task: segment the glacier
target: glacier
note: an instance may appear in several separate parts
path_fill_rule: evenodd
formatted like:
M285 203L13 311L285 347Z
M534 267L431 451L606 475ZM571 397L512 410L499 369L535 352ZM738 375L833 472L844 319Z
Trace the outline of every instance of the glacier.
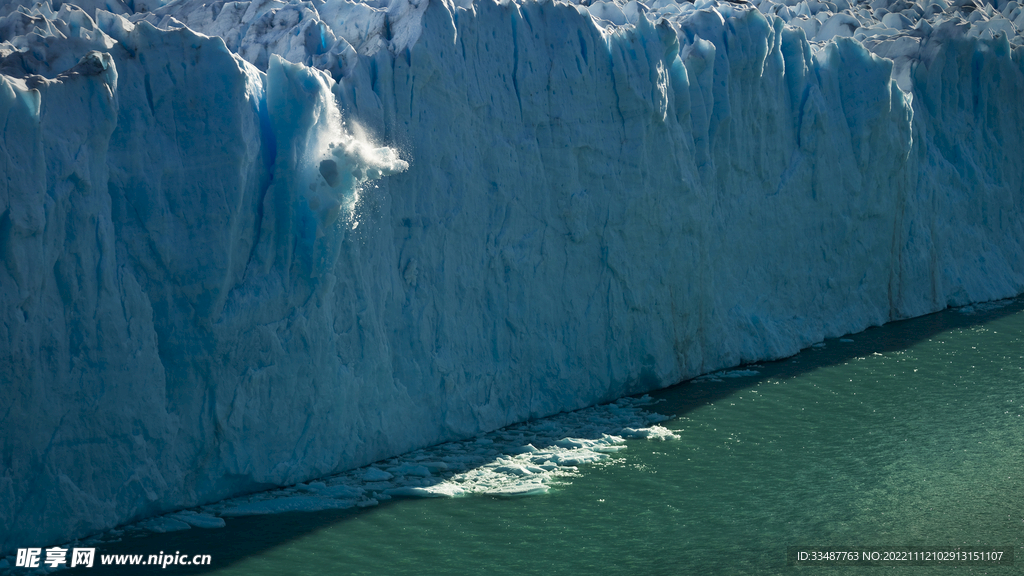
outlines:
M1024 8L1015 0L806 0L696 1L294 0L10 0L0 7L0 407L0 551L58 543L130 522L277 486L297 484L431 445L673 384L718 369L789 355L820 340L957 305L1013 296L1024 291L1024 49Z

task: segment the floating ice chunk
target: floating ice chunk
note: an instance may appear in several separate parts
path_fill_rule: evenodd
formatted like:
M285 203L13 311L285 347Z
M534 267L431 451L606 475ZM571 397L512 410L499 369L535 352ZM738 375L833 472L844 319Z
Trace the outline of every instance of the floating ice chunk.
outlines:
M712 373L696 378L696 380L713 380L727 378L739 378L759 375L758 371L750 369L737 369L735 370L730 370Z
M570 438L567 438L559 440L554 444L563 448L580 448L589 447L590 443L585 440Z
M607 454L589 450L576 450L565 453L558 453L552 454L549 461L554 462L560 466L572 467L599 462L609 457Z
M208 529L223 528L226 522L221 518L209 514L190 511L183 511L174 514L170 514L169 517L186 523L194 527Z
M397 476L402 475L408 476L409 475L415 476L428 477L432 474L429 468L423 465L417 464L406 463L398 466L388 468L387 471Z
M623 429L623 436L629 438L645 438L649 440L675 440L681 438L672 431L664 427L655 425L649 428L641 429Z
M295 490L306 492L319 493L320 489L326 488L326 483L319 481L315 481L317 482L312 482L299 484L294 487Z
M371 467L366 468L362 475L362 480L369 482L377 482L386 481L392 479L394 476L390 473L371 466Z
M598 446L594 448L595 451L608 453L612 453L627 449L626 446L621 444L619 445L612 445Z
M171 515L167 516L157 517L139 524L138 527L156 533L164 533L191 529L190 523L187 523Z
M519 476L533 475L539 471L543 472L543 470L541 469L519 465L508 465L496 467L494 471L509 474L513 474Z
M417 464L428 469L432 473L438 473L446 471L449 467L447 463L443 462L422 461Z
M513 448L507 450L508 453L513 454L517 454L534 453L538 451L536 447L531 444L527 444L521 447Z
M1015 302L1014 298L994 301L985 302L969 305L955 309L960 313L966 315L972 315L979 314L996 310L1003 308Z
M639 398L625 397L615 402L614 404L634 407L645 406L659 403L664 401L664 399L660 399L656 400L648 394L645 394Z
M650 431L647 437L648 440L660 440L658 441L676 440L680 439L680 436L668 428L656 425L649 428Z
M420 497L427 497L431 498L440 497L451 497L464 495L466 492L462 488L446 483L436 485L423 487L408 486L389 489L384 491L386 495L393 496Z
M491 495L507 497L530 496L538 495L547 493L550 489L549 485L538 483L529 482L527 483L517 484L488 490L486 493Z
M315 482L308 485L305 489L308 491L324 497L346 499L357 499L362 497L366 491L360 487L356 487L343 484L332 486L328 486L321 482Z

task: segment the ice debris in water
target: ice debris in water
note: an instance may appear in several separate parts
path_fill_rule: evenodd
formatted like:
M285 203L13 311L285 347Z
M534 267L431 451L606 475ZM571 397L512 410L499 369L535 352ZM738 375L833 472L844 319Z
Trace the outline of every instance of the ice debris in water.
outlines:
M978 303L958 308L957 309L958 312L965 315L971 315L980 314L996 310L1001 309L1013 303L1017 299L1012 298L1000 300Z
M324 479L228 500L202 507L200 511L180 511L133 525L131 530L158 533L195 527L212 528L224 526L223 517L247 516L296 511L315 511L371 506L394 497L448 497L481 494L509 497L547 493L558 479L578 474L578 467L607 461L612 454L626 448L626 439L679 440L678 434L658 424L673 417L643 409L656 402L647 395L641 398L623 398L611 403L511 426L473 438L423 449Z
M748 368L744 369L725 370L703 375L696 378L693 380L700 381L720 382L724 379L742 378L745 377L756 376L760 374L760 371ZM756 368L761 366L752 366Z

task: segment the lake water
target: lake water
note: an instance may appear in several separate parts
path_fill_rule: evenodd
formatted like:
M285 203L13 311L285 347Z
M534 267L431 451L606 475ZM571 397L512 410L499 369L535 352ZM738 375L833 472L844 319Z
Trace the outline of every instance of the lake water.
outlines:
M1021 299L895 323L806 350L795 357L680 385L651 395L664 401L648 409L679 417L660 423L680 435L673 441L628 440L626 449L599 463L581 466L575 475L563 478L546 494L513 498L482 495L431 499L393 499L372 507L323 512L228 518L226 528L185 530L102 545L98 553L208 553L213 564L203 569L103 567L80 570L84 574L446 574L850 574L872 569L787 566L787 546L1010 546L1017 559L1014 566L970 566L952 569L959 574L1016 574L1024 564L1024 305ZM950 573L948 568L898 566L873 569L884 574Z

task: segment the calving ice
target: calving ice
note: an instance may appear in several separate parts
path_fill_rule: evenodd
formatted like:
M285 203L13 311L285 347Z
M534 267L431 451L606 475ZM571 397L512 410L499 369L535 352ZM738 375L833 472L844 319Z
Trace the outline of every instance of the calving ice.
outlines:
M162 550L159 554L139 555L101 555L101 565L135 565L158 566L163 569L172 566L210 565L212 561L211 555L194 555L182 554L176 550L173 554L165 554Z
M0 8L0 371L0 552L58 544L116 525L265 488L295 484L434 444L597 403L745 362L780 357L828 337L960 304L1024 292L1024 138L1022 8L1016 1L675 2L311 1L11 0Z

